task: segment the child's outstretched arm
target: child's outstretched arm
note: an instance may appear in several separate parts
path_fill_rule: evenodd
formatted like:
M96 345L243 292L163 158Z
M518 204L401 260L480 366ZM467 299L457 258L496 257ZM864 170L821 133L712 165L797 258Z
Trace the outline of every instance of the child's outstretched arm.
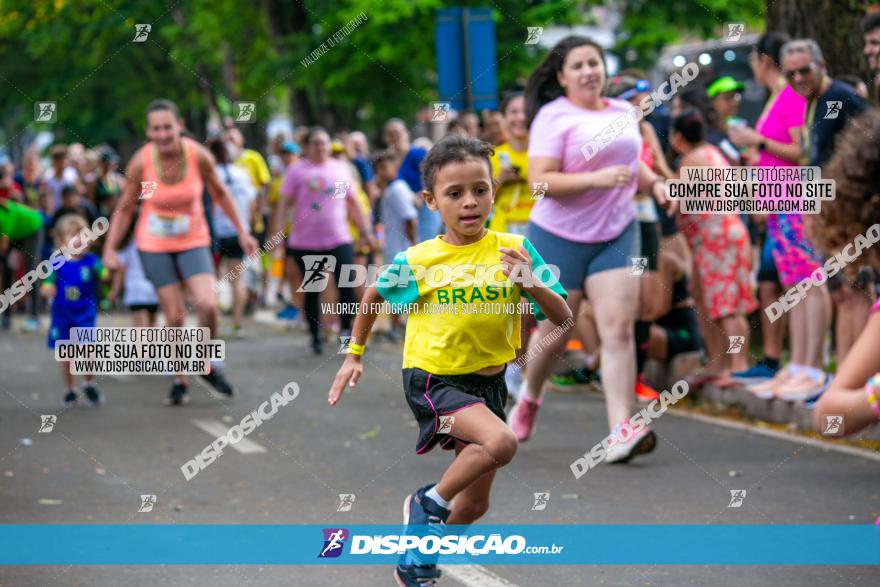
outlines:
M564 298L545 284L532 273L533 260L526 248L521 246L518 250L504 247L500 248L504 274L521 287L523 291L537 304L542 313L552 322L557 325L561 325L572 318L572 312ZM513 272L514 277L510 277Z
M865 386L868 379L880 371L880 355L876 352L880 344L880 312L873 312L865 328L839 368L829 388L820 398L815 408L814 425L818 431L824 430L826 416L843 415L843 430L847 436L878 422L878 415L869 404ZM875 395L880 395L880 389L876 389Z
M378 302L382 299L374 286L368 286L362 298L359 311L355 318L350 345L364 345L371 331L378 314ZM349 353L336 375L328 396L328 402L333 406L339 401L346 386L353 388L356 384L363 372L362 358L360 354Z
M54 299L57 293L56 286L56 274L53 270L44 280L43 278L40 288L40 295L47 299Z

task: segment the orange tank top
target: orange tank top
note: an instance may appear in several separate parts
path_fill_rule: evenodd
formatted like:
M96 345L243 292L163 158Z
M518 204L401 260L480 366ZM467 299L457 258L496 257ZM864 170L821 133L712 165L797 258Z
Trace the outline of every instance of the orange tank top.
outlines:
M210 245L210 235L203 207L203 196L204 184L198 167L197 144L189 138L181 138L186 164L185 176L180 182L172 184L163 183L157 173L154 157L159 158L154 144L150 142L140 150L143 163L142 188L140 202L140 213L135 235L137 249L146 252L177 252Z

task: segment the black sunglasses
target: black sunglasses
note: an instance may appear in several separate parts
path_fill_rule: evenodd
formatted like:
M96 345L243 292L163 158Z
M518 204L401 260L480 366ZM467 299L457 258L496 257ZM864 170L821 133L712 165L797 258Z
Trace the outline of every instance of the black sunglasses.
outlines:
M797 74L800 74L801 77L805 77L812 74L814 66L815 64L811 63L799 69L784 72L785 77L790 80L794 79Z

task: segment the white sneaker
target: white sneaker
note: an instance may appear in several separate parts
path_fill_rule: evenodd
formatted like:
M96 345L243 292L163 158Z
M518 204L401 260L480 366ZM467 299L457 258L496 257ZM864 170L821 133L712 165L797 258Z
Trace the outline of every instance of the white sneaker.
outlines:
M645 426L637 431L633 428L628 418L619 424L612 430L611 435L618 437L618 442L612 445L606 450L605 463L626 463L634 457L638 455L647 454L651 452L655 449L657 442L656 434L649 427ZM627 427L631 431L626 441L621 441L622 436L619 433Z
M809 402L816 399L826 391L830 384L832 378L830 374L826 374L822 381L817 381L815 386L800 391L784 392L777 393L778 398L786 401L799 402Z

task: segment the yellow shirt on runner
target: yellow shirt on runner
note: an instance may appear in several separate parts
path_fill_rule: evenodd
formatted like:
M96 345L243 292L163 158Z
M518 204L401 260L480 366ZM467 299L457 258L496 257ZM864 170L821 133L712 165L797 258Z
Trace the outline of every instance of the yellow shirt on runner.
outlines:
M533 276L562 296L566 295L557 278L528 240L522 236L488 230L479 242L463 246L450 245L439 236L409 248L395 257L392 263L378 278L376 284L377 291L389 304L409 304L402 368L418 368L437 375L466 374L513 360L520 345L520 329L519 302L522 294L534 301L502 274L499 247L517 248L524 247L531 257ZM546 318L534 303L533 310L539 320Z
M369 226L372 226L372 210L369 198L360 180L360 175L357 169L352 162L347 159L341 159L349 168L350 172L355 180L352 186L356 201L363 215ZM355 244L361 237L361 233L353 221L349 220L348 225L350 234ZM363 250L355 250L355 254L369 255L368 248Z
M269 183L271 176L267 165L264 159L260 153L254 150L248 149L244 149L239 157L234 163L244 169L247 173L255 189L258 189Z
M505 143L495 148L495 154L490 158L493 177L497 177L501 168L501 153L505 153L509 159L511 167L518 168L522 181L505 183L498 188L492 216L488 226L491 230L502 232L509 232L524 235L532 207L535 201L531 196L531 191L527 182L528 151L513 151L509 143Z
M249 149L243 149L235 164L246 171L255 189L258 190L269 183L271 179L271 175L265 160L261 154L257 151ZM259 234L265 230L262 210L256 210L254 214L251 228L255 234Z

